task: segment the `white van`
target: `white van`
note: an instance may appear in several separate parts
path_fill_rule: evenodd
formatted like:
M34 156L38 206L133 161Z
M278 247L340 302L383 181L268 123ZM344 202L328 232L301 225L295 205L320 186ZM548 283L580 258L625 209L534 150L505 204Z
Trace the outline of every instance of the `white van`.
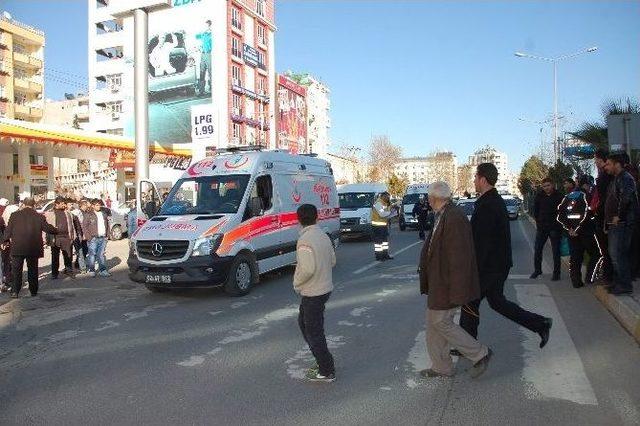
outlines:
M318 208L319 224L337 246L339 242L339 208L337 192L331 167L328 162L311 156L293 155L283 151L266 151L248 148L227 150L191 165L173 187L161 207L156 213L157 191L149 181L142 181L138 192L146 201L138 200L138 217L152 216L133 234L128 262L130 279L145 284L152 292L174 288L185 288L223 286L226 292L235 295L244 295L259 281L259 274L296 263L296 244L300 228L295 210L302 204L313 204Z
M382 193L388 191L387 186L383 184L375 183L362 183L358 184L353 184L341 185L338 189L340 212L340 230L342 235L361 235L372 236L371 215L371 210L378 196Z
M426 197L428 196L427 192L428 184L412 184L407 187L406 193L403 197L399 217L399 227L401 231L405 231L407 227L417 228L418 224L418 218L413 216L413 211L414 207L419 201L421 197Z

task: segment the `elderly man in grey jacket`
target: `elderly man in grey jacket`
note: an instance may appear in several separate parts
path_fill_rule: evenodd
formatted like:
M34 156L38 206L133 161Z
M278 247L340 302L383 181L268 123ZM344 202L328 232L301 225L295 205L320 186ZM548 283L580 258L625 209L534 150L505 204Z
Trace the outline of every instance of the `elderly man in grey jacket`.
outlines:
M293 283L295 291L302 296L298 320L302 334L317 362L317 368L311 368L305 376L311 381L328 382L335 382L335 369L333 357L328 349L324 329L324 309L333 289L332 270L336 263L335 253L331 241L324 231L316 224L318 215L316 207L309 204L304 204L297 209L297 216L302 228L297 244L297 263Z

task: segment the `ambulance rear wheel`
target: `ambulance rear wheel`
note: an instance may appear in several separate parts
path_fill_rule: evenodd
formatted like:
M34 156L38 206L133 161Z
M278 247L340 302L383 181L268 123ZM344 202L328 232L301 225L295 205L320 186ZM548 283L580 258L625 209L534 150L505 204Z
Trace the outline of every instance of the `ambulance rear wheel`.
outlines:
M227 293L233 296L242 296L247 294L250 292L253 285L257 280L258 274L257 266L254 257L247 253L239 253L235 258L230 268L226 284L224 288Z

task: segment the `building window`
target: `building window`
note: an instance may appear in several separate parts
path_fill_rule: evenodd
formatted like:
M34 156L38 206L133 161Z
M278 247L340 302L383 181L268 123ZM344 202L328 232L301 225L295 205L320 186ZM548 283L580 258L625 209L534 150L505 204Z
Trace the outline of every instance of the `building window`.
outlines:
M239 95L235 94L232 95L233 114L237 115L241 115L242 111L241 110L241 99Z
M241 42L238 38L234 37L232 37L232 54L238 58L242 58L242 52L240 47L241 43Z
M267 85L266 78L264 77L258 77L257 80L258 84L257 85L257 89L259 94L266 95L267 93Z
M233 84L240 86L242 86L242 76L241 69L239 66L233 65L232 68L232 74Z
M266 70L267 66L266 61L266 56L262 51L258 49L257 51L258 65L259 68Z
M23 54L27 55L28 53L27 49L26 48L23 44L19 43L14 43L13 45L13 49L15 53Z
M107 75L106 78L106 82L107 86L110 90L115 92L119 91L120 88L122 84L122 74L114 74L112 75Z
M265 6L264 4L264 0L257 0L256 5L256 12L259 16L264 17L264 10Z
M233 138L238 140L239 142L241 132L241 128L240 124L236 123L233 123L232 128L232 136Z
M266 31L265 27L261 25L257 25L257 36L258 42L264 45L267 45Z
M242 25L240 15L241 17L241 13L240 10L235 7L232 7L231 16L232 14L232 26L239 30L242 30Z
M26 105L27 101L27 95L21 92L15 92L14 95L14 102L17 104L22 105Z
M19 173L19 155L17 154L13 154L13 175L18 175Z

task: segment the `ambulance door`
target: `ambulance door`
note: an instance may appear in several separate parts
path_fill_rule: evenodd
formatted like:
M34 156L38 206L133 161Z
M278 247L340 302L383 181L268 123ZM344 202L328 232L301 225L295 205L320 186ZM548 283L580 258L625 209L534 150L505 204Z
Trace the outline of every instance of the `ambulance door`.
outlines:
M251 190L243 220L251 245L254 248L260 274L279 267L278 256L281 243L279 230L281 225L280 214L280 207L275 193L276 189L275 180L271 174L264 174L256 177Z

